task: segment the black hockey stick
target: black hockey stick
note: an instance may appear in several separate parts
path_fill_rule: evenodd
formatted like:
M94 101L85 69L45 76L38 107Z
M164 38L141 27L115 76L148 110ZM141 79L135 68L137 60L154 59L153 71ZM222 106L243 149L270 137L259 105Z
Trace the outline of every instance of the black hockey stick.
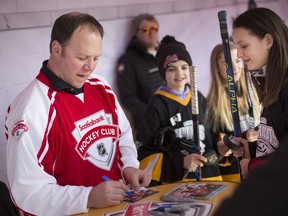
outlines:
M241 131L238 107L236 89L234 78L232 63L231 56L229 41L229 37L227 25L227 14L225 10L218 12L218 16L220 27L222 42L224 50L224 54L226 65L226 69L228 85L228 93L230 101L230 108L232 117L234 133L234 136L232 135L228 137L224 137L224 143L228 148L228 150L224 153L219 156L218 161L219 162L229 150L229 149L236 150L241 146L241 143L237 142L234 138L235 137L241 137Z

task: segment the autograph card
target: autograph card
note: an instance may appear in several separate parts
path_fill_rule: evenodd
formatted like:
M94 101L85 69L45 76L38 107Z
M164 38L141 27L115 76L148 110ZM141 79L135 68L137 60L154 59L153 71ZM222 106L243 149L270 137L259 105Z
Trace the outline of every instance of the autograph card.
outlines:
M150 196L154 194L158 193L158 191L153 190L145 188L146 187L141 187L140 191L138 192L132 191L134 190L128 191L133 195L131 196L130 196L126 194L124 200L126 202L128 202L133 203Z
M164 199L161 200L168 201L167 198L170 198L174 200L172 201L180 201L178 202L188 201L190 198L192 202L195 199L206 200L211 198L227 187L224 185L219 184L201 183L197 184L191 183L184 183L165 194Z
M105 216L128 216L145 215L149 215L149 210L157 208L160 206L169 204L167 203L160 203L152 201L153 202L138 203L128 204L123 210L111 212L109 213L105 213Z
M173 215L194 216L206 216L210 215L213 205L212 203L187 203L179 205L179 203L175 203L171 202L167 203L163 202L151 201L153 202L138 203L128 204L123 210L111 212L109 213L105 213L105 216L123 216L150 215ZM172 208L177 208L179 213L173 212L168 211L174 209ZM180 206L182 210L179 210Z

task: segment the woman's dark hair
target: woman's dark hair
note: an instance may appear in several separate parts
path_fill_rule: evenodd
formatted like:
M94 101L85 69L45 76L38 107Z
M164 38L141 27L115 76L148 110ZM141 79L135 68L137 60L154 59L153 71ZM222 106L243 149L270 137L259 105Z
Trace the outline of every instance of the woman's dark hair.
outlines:
M262 39L264 38L266 34L270 34L273 38L273 44L271 48L268 56L268 60L266 69L266 73L265 84L261 87L256 85L257 91L259 95L259 99L264 107L270 106L272 104L277 100L279 93L287 81L288 73L288 28L284 22L276 13L269 9L265 8L255 8L246 11L240 15L234 20L233 24L233 28L244 28L254 35Z

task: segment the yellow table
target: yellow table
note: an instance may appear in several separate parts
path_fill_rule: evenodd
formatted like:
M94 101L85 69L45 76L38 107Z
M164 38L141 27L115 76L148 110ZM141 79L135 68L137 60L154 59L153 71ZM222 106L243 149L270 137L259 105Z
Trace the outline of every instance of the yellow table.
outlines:
M206 181L204 182L192 182L195 183L207 183L218 184L222 184L227 186L227 188L221 191L217 194L211 198L207 200L195 200L198 202L204 202L213 203L213 207L211 215L215 212L215 210L219 207L223 200L233 194L234 190L236 189L239 184L237 183L230 182L214 181ZM135 203L147 202L152 201L161 201L160 198L162 195L173 189L181 184L183 184L183 182L179 182L175 183L167 184L163 185L149 188L149 189L159 191L159 192L155 194L141 200ZM129 203L125 202L120 203L122 204L116 206L99 209L90 209L89 213L77 214L77 216L100 216L105 214L105 213L117 211L124 209Z

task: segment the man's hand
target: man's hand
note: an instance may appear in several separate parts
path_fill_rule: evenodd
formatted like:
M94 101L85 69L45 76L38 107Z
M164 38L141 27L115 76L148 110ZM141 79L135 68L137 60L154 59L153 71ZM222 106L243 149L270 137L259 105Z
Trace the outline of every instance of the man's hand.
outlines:
M126 185L122 182L118 181L105 181L94 187L92 189L89 194L87 207L90 208L102 208L110 206L118 205L124 199L125 195L125 191L129 190L128 189Z
M132 185L134 190L137 191L139 191L141 186L148 187L150 183L151 179L151 174L144 170L137 169L132 167L126 167L123 171L123 175L126 180Z

